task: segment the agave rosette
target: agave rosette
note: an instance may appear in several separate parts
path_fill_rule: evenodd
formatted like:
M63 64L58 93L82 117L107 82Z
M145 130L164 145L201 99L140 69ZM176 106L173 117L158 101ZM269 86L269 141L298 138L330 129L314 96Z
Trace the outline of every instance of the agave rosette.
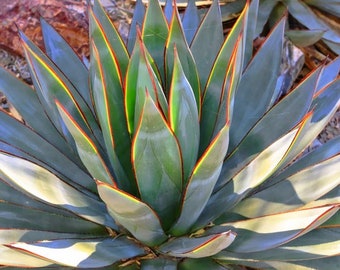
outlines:
M276 97L286 17L279 19L254 56L252 42L254 35L248 15L258 4L258 0L247 4L228 36L224 39L219 3L215 0L204 18L200 19L194 1L190 1L183 17L169 3L163 13L158 1L151 0L146 10L141 1L137 2L128 40L124 42L98 2L89 8L91 66L86 66L52 27L42 20L46 55L21 32L21 40L32 75L34 89L0 69L0 88L25 120L19 121L4 111L0 111L0 265L16 267L64 267L123 269L229 269L237 265L264 268L285 268L291 266L301 269L317 266L321 269L337 263L337 256L340 252L339 191L340 137L301 157L301 153L322 130L340 105L339 58L313 71L282 99Z

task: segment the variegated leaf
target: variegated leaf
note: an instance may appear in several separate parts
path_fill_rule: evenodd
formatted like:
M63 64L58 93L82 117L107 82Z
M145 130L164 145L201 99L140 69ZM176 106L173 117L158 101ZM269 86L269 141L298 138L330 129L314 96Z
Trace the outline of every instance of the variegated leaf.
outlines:
M106 204L110 213L118 223L122 225L138 240L150 246L157 245L165 241L167 237L162 229L159 218L153 210L146 204L129 194L114 187L101 182L97 182L99 195Z
M174 239L170 240L166 243L160 246L159 249L161 252L171 256L177 257L192 258L198 258L209 257L216 254L222 250L228 247L234 240L236 236L235 232L229 231L220 233L207 236L193 238L185 237L181 237Z

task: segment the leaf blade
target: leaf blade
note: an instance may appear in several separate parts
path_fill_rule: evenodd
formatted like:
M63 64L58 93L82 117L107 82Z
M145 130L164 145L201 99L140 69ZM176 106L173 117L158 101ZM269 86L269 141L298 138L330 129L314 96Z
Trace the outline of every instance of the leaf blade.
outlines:
M18 158L3 154L0 154L0 165L1 163L0 176L3 181L18 188L35 197L35 199L45 202L70 211L81 217L99 224L105 224L109 226L115 227L114 223L104 210L105 209L103 204L97 200L92 198L70 186L66 183L45 169L35 164Z
M147 203L157 212L161 219L164 228L166 229L170 226L177 214L179 204L181 195L182 185L182 166L178 144L171 130L150 96L147 94L139 126L136 133L133 143L133 150L132 157L138 185L142 200Z
M175 49L175 55L173 75L171 84L169 102L169 115L170 125L179 142L183 163L184 182L188 178L197 160L199 145L199 115L194 94L192 88L185 75L178 55Z
M171 233L175 235L180 235L187 232L195 222L203 210L212 192L219 175L225 155L227 151L229 139L229 127L227 124L220 132L197 163L190 178L185 190L180 217L178 219L175 224L171 229Z
M74 137L78 152L79 155L82 161L91 174L95 179L99 179L108 183L112 183L116 185L115 181L111 175L110 171L103 159L97 147L93 141L86 134L78 124L72 117L68 112L65 107L57 101L57 105L62 118L73 137Z
M98 190L99 194L103 201L107 204L109 211L116 221L122 225L133 234L136 238L142 242L152 246L160 244L167 238L161 226L159 219L153 210L146 204L134 197L112 186L110 186L101 182L97 182ZM137 222L139 226L136 226Z
M97 268L111 265L118 261L144 254L143 250L131 241L123 237L117 238L110 238L78 239L70 239L54 240L29 243L20 242L12 244L5 245L10 247L48 260L61 265L75 267L90 267ZM68 256L69 254L73 254L73 256Z
M175 257L198 258L208 257L214 255L220 251L226 248L235 240L236 234L230 231L227 231L222 233L206 236L194 238L182 237L174 239L160 246L159 249L161 252Z

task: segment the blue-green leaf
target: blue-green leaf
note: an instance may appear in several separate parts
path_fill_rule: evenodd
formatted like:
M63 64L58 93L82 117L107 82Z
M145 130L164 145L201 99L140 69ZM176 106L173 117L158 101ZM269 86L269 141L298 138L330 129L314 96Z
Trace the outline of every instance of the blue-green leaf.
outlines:
M47 168L62 179L67 179L70 185L90 191L96 194L96 187L94 181L85 170L85 168L65 155L34 131L30 128L7 114L3 111L0 111L0 120L1 124L0 141L8 145L10 147L6 147L7 151L15 155L19 155L42 166Z
M188 4L185 10L182 21L182 24L185 36L187 43L190 45L195 35L200 23L200 17L198 13L198 10L195 3L197 1L193 0L188 0Z
M177 215L181 198L182 184L182 165L179 146L176 139L161 113L153 101L149 94L147 94L145 100L140 122L134 138L132 156L134 166L138 185L142 200L151 206L157 213L160 217L164 228L167 229L170 227Z
M166 116L168 112L168 108L167 101L162 88L161 83L154 67L153 59L151 57L140 38L139 38L136 43L132 54L127 72L125 88L125 96L124 98L126 115L129 133L133 135L136 131L143 107L145 98L145 90L147 90L153 100L162 111L162 113Z
M280 71L281 58L276 55L281 55L282 51L284 30L286 18L283 18L270 34L262 46L258 51L246 69L242 77L235 95L235 104L233 114L233 118L231 122L231 128L233 131L230 135L230 145L229 152L231 152L249 130L265 113L270 103ZM247 103L247 107L243 105ZM248 116L252 114L252 118Z
M15 77L2 67L0 67L0 91L4 94L19 113L20 115L24 117L25 122L44 138L57 148L61 152L70 158L76 161L76 157L73 152L71 147L67 143L62 135L47 116L35 90L20 80Z
M194 57L196 63L201 84L201 88L204 89L215 59L222 45L224 40L221 14L218 0L214 0L209 10L205 16L198 29L191 44L191 50ZM206 48L203 51L202 48Z
M31 41L21 32L20 35L23 47L30 69L33 81L40 100L45 107L46 111L54 124L62 134L69 135L64 127L57 108L55 104L55 99L58 99L68 110L85 132L91 137L98 142L99 145L102 145L102 135L100 129L92 112L78 92L67 78L45 54ZM69 139L71 145L73 139Z
M340 41L340 36L338 32L332 27L328 25L316 15L308 5L302 1L290 0L284 0L284 3L288 6L288 10L290 14L302 24L309 28L310 29L316 29L325 30L325 34L324 32L323 38L327 40L335 43L339 43Z
M43 35L43 39L46 51L47 54L63 73L67 75L68 78L86 102L87 106L94 112L91 98L90 93L88 81L88 71L86 67L70 46L58 32L49 24L42 17L40 20Z
M124 78L129 60L129 56L124 43L121 36L99 2L99 0L94 0L93 10L90 11L90 15L92 15L91 12L93 11L93 15L96 21L96 26L92 25L95 28L89 31L93 32L89 34L92 36L94 34L93 31L99 31L103 39L105 39L105 43L106 49L111 50L117 60L116 61L119 68L120 75ZM110 71L104 70L108 73Z
M50 172L43 168L35 164L25 160L4 154L0 154L0 178L7 183L16 187L35 197L38 200L69 210L79 216L91 221L108 226L116 227L115 226L113 221L106 212L103 203L88 196L67 184Z
M206 87L203 95L202 102L201 133L200 152L202 153L210 142L214 135L218 130L216 124L218 117L219 111L222 105L222 99L226 100L228 100L228 111L229 111L232 100L225 97L231 98L233 91L231 91L237 84L237 78L240 74L232 73L242 67L243 60L237 59L243 54L244 42L241 42L242 34L247 16L248 10L248 6L246 6L225 41L214 63L208 79ZM232 119L223 119L225 121ZM235 68L240 65L241 67Z
M128 36L127 45L129 53L131 53L135 45L137 34L137 28L140 28L141 30L141 26L142 26L145 13L145 8L142 0L137 0L135 6L132 20L130 26L129 34Z
M143 24L142 35L143 42L150 53L156 64L159 70L159 72L164 83L164 51L167 38L168 34L168 26L165 18L159 3L157 0L150 0L147 7L145 16Z
M15 267L19 267L20 269L24 269L34 267L38 267L49 266L53 267L51 261L38 258L31 254L24 253L14 249L9 248L4 246L4 244L9 244L17 242L29 242L55 239L76 238L83 238L85 239L89 237L89 234L73 233L60 233L45 231L34 230L16 229L8 229L0 230L0 264L3 265Z
M32 254L39 257L61 265L80 268L98 268L111 265L120 260L132 258L139 255L144 255L144 250L133 242L125 237L118 237L114 238L105 238L81 239L66 239L43 241L29 243L19 242L6 245L11 248Z
M178 55L181 60L181 64L185 75L191 86L196 100L198 111L200 114L201 100L201 96L200 83L197 70L196 64L190 50L185 38L182 27L179 12L175 9L171 19L169 34L166 45L165 56L166 87L167 92L169 90L171 79L172 81L172 75L174 63L174 48L176 48Z
M19 205L15 203L11 203L0 201L0 215L1 229L20 229L37 230L51 232L67 233L90 234L101 234L105 233L103 227L84 219L71 214L66 215L62 214L58 211L54 211L53 207L49 209L37 209L29 207L25 205Z
M92 83L93 97L98 118L101 126L108 155L117 178L117 182L121 188L135 194L137 193L132 168L130 157L131 140L128 131L125 115L123 92L123 83L129 60L128 54L119 34L98 2L96 0L93 9L89 11L90 18L91 58L90 78Z

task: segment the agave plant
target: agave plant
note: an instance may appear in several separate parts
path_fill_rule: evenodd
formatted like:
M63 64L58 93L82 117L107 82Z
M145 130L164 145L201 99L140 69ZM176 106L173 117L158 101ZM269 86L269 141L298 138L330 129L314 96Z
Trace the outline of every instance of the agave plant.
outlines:
M315 69L284 97L277 97L286 16L279 19L256 54L252 53L252 21L247 18L259 2L254 1L247 4L229 34L224 38L219 3L215 0L202 21L192 0L182 17L174 6L163 11L157 0L150 0L146 10L141 1L137 2L128 40L124 42L98 2L89 7L90 41L91 54L89 68L83 63L55 30L45 21L41 20L46 50L46 55L21 32L20 37L31 72L34 89L0 69L0 90L4 92L23 118L18 120L3 110L0 114L0 265L20 268L37 267L49 268L59 267L126 269L236 269L241 266L261 268L290 269L334 269L339 267L340 239L339 207L340 159L340 138L336 138L316 149L302 154L328 122L340 104L340 81L338 75L340 59L336 59Z

